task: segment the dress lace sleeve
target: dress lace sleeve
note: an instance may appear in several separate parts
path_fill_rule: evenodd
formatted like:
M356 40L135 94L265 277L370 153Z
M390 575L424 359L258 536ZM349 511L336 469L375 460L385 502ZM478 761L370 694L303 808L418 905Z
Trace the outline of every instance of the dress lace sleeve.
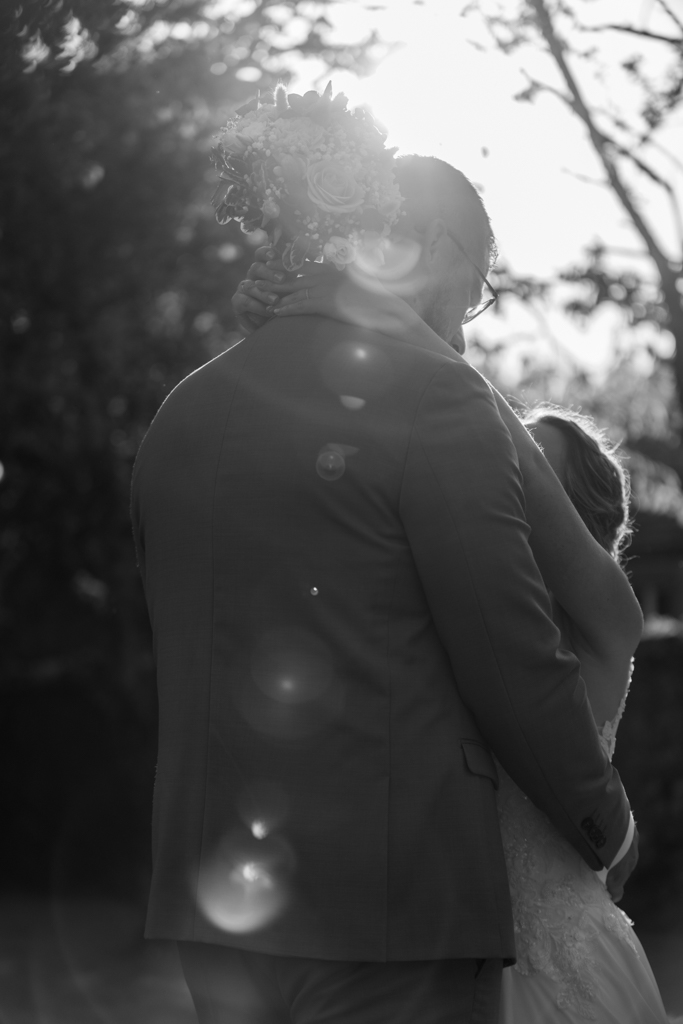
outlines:
M635 950L629 919L613 903L603 883L576 851L558 832L548 819L517 786L499 764L500 784L498 802L501 830L510 886L518 961L513 969L525 975L541 972L557 982L557 1005L588 1020L596 1018L594 998L599 980L589 951L591 939L598 929L608 929ZM611 759L614 750L617 728L625 707L626 693L615 716L598 730L604 750Z
M599 728L599 732L601 744L610 761L612 760L616 743L616 736L618 727L624 711L632 679L634 665L634 661L632 658L627 686L617 711L613 719L607 721Z

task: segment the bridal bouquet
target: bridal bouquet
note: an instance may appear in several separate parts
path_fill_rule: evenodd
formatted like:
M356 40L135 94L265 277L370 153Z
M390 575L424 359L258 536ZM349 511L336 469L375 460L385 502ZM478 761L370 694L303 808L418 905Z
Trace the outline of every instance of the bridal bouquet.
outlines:
M345 95L332 96L331 82L324 93L288 94L279 85L273 103L254 102L226 124L212 153L212 160L221 178L212 200L219 224L237 220L246 233L262 227L267 232L271 243L279 247L286 270L298 270L306 260L328 260L341 269L362 255L366 265L383 263L382 244L398 217L402 199L393 174L393 150L385 149L385 136L364 108L349 112Z

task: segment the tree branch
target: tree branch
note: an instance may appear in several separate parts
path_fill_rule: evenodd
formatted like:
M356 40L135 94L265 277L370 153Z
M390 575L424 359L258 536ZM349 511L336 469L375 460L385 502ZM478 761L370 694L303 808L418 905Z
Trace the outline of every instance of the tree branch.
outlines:
M609 184L607 181L589 177L589 176L573 170L570 168L562 167L562 172L584 183L603 188L609 188Z
M591 144L606 173L607 181L643 243L646 252L658 271L661 299L657 304L664 314L664 319L654 318L660 328L670 330L675 340L674 364L679 395L683 402L683 291L680 287L683 277L683 251L677 259L668 258L643 213L622 172L622 161L629 160L644 174L667 190L679 231L681 218L672 189L648 163L598 129L596 112L589 109L577 79L568 64L568 56L575 53L564 39L558 37L547 0L523 0L515 15L507 19L501 14L491 17L482 12L482 16L498 48L506 54L524 43L532 43L534 27L546 45L549 55L556 65L567 91L537 82L527 75L528 88L515 98L530 100L540 91L552 92L584 123ZM679 78L664 97L668 111L680 97L681 83ZM683 25L672 12L666 0L656 0L677 27L683 31ZM634 143L633 150L652 141L651 137L644 135ZM660 112L656 110L651 133L661 120ZM504 39L497 31L503 25L510 36ZM662 42L675 43L679 41L662 35ZM563 2L558 6L565 14L569 10ZM648 83L644 83L648 97L652 101ZM573 25L579 24L574 16ZM470 9L478 5L471 3Z
M683 23L674 13L670 8L666 0L657 0L662 8L668 15L674 23L683 33Z
M572 110L574 110L574 103L572 97L562 92L555 87L531 77L526 70L522 69L522 73L529 83L527 88L516 94L513 98L519 101L532 101L536 94L542 92L547 92L559 99Z
M649 135L640 138L639 145L649 145L656 149L675 165L679 171L683 172L683 162L660 143L656 141Z
M597 127L576 80L566 61L567 44L558 37L544 0L526 0L535 14L538 27L573 99L573 108L586 127L592 144L607 174L609 182L636 230L642 239L659 273L662 292L668 316L665 326L673 333L676 343L676 376L679 394L683 399L683 300L678 288L680 272L675 271L651 231L622 178L610 152L610 142Z
M683 219L681 215L681 211L675 191L669 182L664 179L648 164L636 155L634 151L630 150L613 140L605 136L605 141L623 157L631 161L638 169L666 192L670 203L678 237L680 251L683 255Z
M673 216L677 231L680 249L683 255L683 220L675 191L669 183L665 180L647 163L633 151L628 149L600 130L596 129L599 133L604 145L612 148L623 157L631 161L638 169L655 183L665 190L671 204ZM560 100L585 121L573 95L568 95L555 87L539 81L531 77L527 72L523 72L529 83L528 89L519 94L514 98L521 99L532 98L535 93L544 92L550 93ZM575 174L576 178L591 184L605 186L613 186L613 181L602 182Z
M527 0L536 13L539 28L562 75L573 100L573 108L587 127L592 144L604 167L611 185L631 220L643 239L655 263L662 274L671 272L667 259L636 206L615 165L608 152L609 141L595 124L577 83L565 59L566 46L557 36L544 0Z
M683 41L679 37L662 35L658 33L654 33L644 29L638 29L632 26L620 24L605 24L596 26L583 26L581 31L588 32L600 32L608 30L618 31L667 43L679 47L683 45Z

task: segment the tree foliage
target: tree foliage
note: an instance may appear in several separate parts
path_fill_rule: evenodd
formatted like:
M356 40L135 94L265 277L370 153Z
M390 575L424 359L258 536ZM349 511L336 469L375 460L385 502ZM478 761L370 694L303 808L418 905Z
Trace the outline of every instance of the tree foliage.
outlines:
M262 89L289 78L293 59L312 59L319 69L369 65L376 41L371 37L343 47L329 42L326 2L255 0L214 5L198 0L23 0L0 11L0 306L0 654L4 692L81 686L119 727L119 742L132 742L139 722L154 730L154 687L146 612L137 575L128 514L131 466L141 438L169 388L236 338L229 299L258 239L216 225L210 205L213 177L208 157L213 135L228 113ZM25 791L35 773L18 753L14 761L19 804L31 806Z
M602 175L601 185L616 198L632 230L644 270L634 269L633 259L611 248L607 241L587 244L585 261L559 273L559 283L573 286L564 307L572 315L585 319L609 304L622 308L631 326L647 323L672 334L676 351L670 363L680 399L683 394L683 222L677 196L683 165L678 154L669 148L667 133L683 109L683 20L669 0L654 0L650 19L642 20L640 6L630 4L617 21L611 15L615 7L600 0L515 0L514 4L497 0L473 0L464 12L483 19L494 46L533 68L525 72L527 84L516 97L520 102L533 102L543 95L551 95L567 115L581 122ZM553 282L518 281L509 270L502 277L503 290L526 299L535 294L547 294ZM656 444L657 458L683 476L683 448L679 434ZM662 238L648 200L659 193L667 202L673 240ZM639 436L631 434L628 441L634 449L641 444ZM644 442L653 455L653 437Z
M3 216L0 303L5 336L3 348L2 443L3 652L9 663L9 677L51 678L67 672L109 678L127 646L107 619L114 614L122 631L136 586L130 548L126 497L131 463L142 435L169 386L229 343L233 325L229 299L250 251L249 239L217 227L211 217L208 154L211 137L228 112L255 93L254 77L266 88L288 75L292 55L314 57L327 68L369 59L373 38L345 47L326 42L326 3L234 2L232 15L215 13L200 0L168 0L164 3L115 0L29 1L3 8L0 71L4 100L0 114L0 173ZM44 624L32 635L20 627L30 612Z

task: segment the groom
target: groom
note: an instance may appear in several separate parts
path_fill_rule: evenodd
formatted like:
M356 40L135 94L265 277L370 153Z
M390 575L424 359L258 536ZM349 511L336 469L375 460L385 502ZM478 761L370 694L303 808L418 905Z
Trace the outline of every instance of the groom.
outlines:
M497 1020L501 967L515 955L508 887L495 802L497 774L492 752L594 870L614 866L610 878L617 889L631 866L632 819L621 782L601 751L575 657L560 649L544 586L530 551L516 454L486 384L472 368L381 335L319 317L276 319L184 380L165 401L143 442L133 475L133 520L140 565L153 628L160 703L160 732L153 826L154 867L146 935L175 940L201 1024L490 1024ZM412 157L400 162L399 183L406 202L402 232L421 254L411 273L412 305L438 333L460 346L459 324L479 301L493 243L489 221L477 193L461 174L439 160Z

